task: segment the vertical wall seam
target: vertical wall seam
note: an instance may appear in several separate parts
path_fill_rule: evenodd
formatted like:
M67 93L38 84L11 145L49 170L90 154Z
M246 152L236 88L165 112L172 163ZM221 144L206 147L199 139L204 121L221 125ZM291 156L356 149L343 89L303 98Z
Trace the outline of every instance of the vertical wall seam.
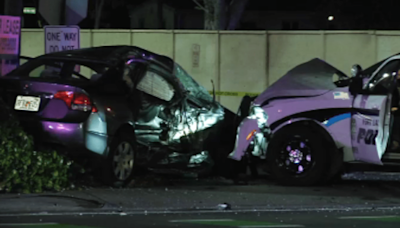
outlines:
M267 30L265 32L265 39L266 45L265 52L266 50L265 56L266 60L265 61L265 66L266 82L266 88L268 88L270 83L270 81L269 76L270 78L269 69L269 64L270 66L269 61L269 34Z
M89 31L90 41L90 45L89 43L90 47L93 47L94 45L94 40L93 36L94 38L93 31L91 28Z
M326 50L327 46L326 48L326 34L325 30L322 30L321 34L322 40L322 57L324 61L327 61Z
M93 47L94 45L94 39L93 30L91 29L89 29L89 47ZM93 70L90 70L90 75L93 75Z
M217 75L217 81L216 86L214 85L216 87L216 91L221 91L221 69L221 34L219 29L217 32L217 70L218 68ZM217 101L220 102L221 102L221 96L218 96Z
M172 44L173 42L172 46L173 50L172 51L172 58L175 62L176 50L176 42L175 44L176 34L174 28L172 31Z
M134 46L133 38L134 36L133 32L134 34L134 30L130 29L129 32L130 30L130 37L129 35L130 41L129 42L131 46Z
M378 58L378 39L376 30L373 30L373 34L372 34L374 41L374 49L375 61L373 62L377 62L379 61Z

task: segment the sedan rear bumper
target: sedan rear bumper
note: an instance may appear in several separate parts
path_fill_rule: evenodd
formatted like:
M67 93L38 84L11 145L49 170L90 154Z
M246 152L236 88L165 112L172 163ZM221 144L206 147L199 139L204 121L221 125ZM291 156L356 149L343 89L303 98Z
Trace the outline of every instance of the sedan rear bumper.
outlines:
M41 143L62 146L67 150L69 154L74 155L78 155L84 152L89 152L100 155L106 155L107 150L108 146L108 136L104 134L93 131L87 131L84 123L64 123L49 121L37 121L33 122L22 122L22 124L27 131L35 137L35 140L37 140Z

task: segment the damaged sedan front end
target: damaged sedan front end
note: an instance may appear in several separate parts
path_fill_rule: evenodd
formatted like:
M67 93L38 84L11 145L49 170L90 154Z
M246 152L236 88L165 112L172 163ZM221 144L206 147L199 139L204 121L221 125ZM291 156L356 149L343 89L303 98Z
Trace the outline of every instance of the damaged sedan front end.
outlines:
M139 52L132 52L128 54L126 61L131 69L137 69L144 65L143 71L148 71L143 74L138 73L129 75L135 86L132 91L132 98L137 105L135 123L134 121L136 139L140 150L145 152L138 156L139 162L143 161L151 170L163 172L198 172L195 170L209 170L232 150L234 139L233 133L235 128L232 124L235 115L216 101L205 88L198 84L179 64L164 56L160 56L153 53L146 53L149 55L143 55L144 49ZM165 98L165 94L172 94Z

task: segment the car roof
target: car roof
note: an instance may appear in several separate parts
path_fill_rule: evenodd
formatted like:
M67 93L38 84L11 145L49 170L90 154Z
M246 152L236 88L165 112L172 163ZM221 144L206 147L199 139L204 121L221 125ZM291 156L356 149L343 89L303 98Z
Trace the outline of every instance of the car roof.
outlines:
M368 75L370 76L385 62L390 59L400 55L400 53L398 53L393 55L392 55L374 64L363 70L362 71L361 73L364 75Z
M134 58L143 59L151 62L155 62L164 66L171 71L173 70L174 61L169 57L157 54L152 52L136 46L120 45L113 46L103 46L86 48L56 52L51 53L40 56L37 58L54 58L71 59L91 61L110 63L121 62L119 61L124 60L127 58Z

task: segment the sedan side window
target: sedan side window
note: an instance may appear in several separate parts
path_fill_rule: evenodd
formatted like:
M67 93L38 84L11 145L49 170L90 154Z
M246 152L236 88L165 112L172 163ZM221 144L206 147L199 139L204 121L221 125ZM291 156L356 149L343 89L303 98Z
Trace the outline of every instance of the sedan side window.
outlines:
M43 64L30 71L28 74L29 77L60 77L61 67L61 66L62 65L58 66L55 64Z
M137 88L138 90L155 97L162 100L169 102L174 97L175 91L172 85L167 82L162 76L152 71L147 71L145 75L139 83L138 82Z

